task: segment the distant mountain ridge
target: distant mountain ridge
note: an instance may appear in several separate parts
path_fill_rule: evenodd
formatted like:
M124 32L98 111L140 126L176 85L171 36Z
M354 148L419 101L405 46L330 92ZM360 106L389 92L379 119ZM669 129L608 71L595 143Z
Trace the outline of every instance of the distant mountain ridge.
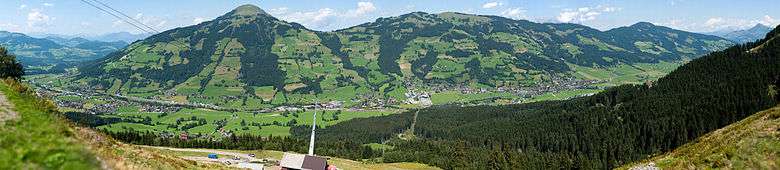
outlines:
M417 12L386 18L344 29L331 32L321 32L308 29L299 24L287 22L275 18L256 6L244 5L214 20L187 27L169 30L132 44L127 48L81 68L79 77L83 82L106 92L150 97L175 98L180 101L212 103L225 106L242 106L248 103L280 104L287 103L305 104L313 101L307 94L321 94L323 100L350 101L365 96L403 100L408 88L419 88L437 84L449 86L468 86L474 88L487 88L537 85L558 77L571 77L580 76L572 67L603 68L640 63L675 62L692 59L704 54L733 45L728 40L714 36L686 32L644 23L603 31L576 24L537 23L494 16L485 16L448 12L437 14ZM244 99L239 103L230 103L232 98Z
M83 61L95 60L124 47L128 44L120 41L110 42L93 41L78 37L69 39L57 37L37 38L31 37L21 33L16 33L0 31L0 46L8 48L10 52L16 55L23 65L28 68L28 72L33 74L43 72L48 72L48 69L44 70L35 69L29 70L33 67L55 67L58 72L64 71L64 67L68 65L72 66Z
M719 36L728 39L737 43L743 43L752 42L763 38L769 32L774 28L761 24L757 24L749 29L732 31L718 32L709 33L709 34Z
M148 33L132 33L124 31L120 32L116 32L96 35L80 34L69 35L61 34L39 33L31 33L27 35L37 38L58 39L68 39L79 38L86 39L94 41L100 41L109 42L122 41L129 44L135 41L149 37L152 34Z
M107 41L105 42L122 41L128 43L132 43L138 40L140 40L148 37L152 35L148 33L140 33L136 34L127 32L118 32L114 33L110 33L96 36L91 36L86 38L98 41Z

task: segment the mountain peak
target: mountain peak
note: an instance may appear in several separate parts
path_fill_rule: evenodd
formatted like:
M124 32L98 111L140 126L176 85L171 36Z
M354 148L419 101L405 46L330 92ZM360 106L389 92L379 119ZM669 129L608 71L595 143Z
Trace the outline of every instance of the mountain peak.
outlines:
M768 26L764 25L760 23L757 24L749 29L750 30L771 30L772 28Z
M229 13L233 16L252 16L263 15L267 15L267 13L257 6L249 4L247 4L238 7Z
M654 27L655 25L649 22L639 22L637 23L632 25L632 27Z

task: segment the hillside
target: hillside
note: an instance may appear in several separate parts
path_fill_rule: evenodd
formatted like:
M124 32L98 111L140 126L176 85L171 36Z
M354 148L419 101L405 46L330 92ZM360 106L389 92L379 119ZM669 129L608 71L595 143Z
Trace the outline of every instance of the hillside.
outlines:
M634 169L646 167L658 167L664 169L707 169L711 168L726 169L776 169L780 168L780 162L778 162L778 156L780 156L780 135L777 130L780 129L780 107L775 107L754 114L740 121L702 136L691 143L682 146L672 151L655 157L651 159L641 161L642 163L625 166L620 169Z
M45 73L55 73L64 72L64 68L70 66L74 66L81 62L99 59L110 53L125 47L127 44L123 42L111 42L93 41L81 38L72 38L68 39L55 37L41 38L35 38L19 33L15 33L0 31L0 45L6 47L11 53L15 54L18 58L25 66L28 74Z
M218 165L211 165L201 164L140 147L124 144L91 129L76 126L64 119L55 111L56 107L49 101L34 97L34 94L22 85L12 81L6 81L0 85L0 135L0 169L206 169L225 168ZM26 91L21 93L17 91Z
M777 39L780 28L776 28L760 41L732 47L725 50L712 53L687 63L656 82L639 85L624 85L608 89L595 95L563 101L552 101L500 106L482 106L464 107L455 105L434 107L393 115L349 120L317 131L321 148L336 147L345 149L328 150L327 154L338 156L353 156L362 150L347 146L381 145L391 149L380 155L368 155L380 158L387 162L420 162L448 169L462 168L487 169L493 168L514 169L569 169L573 168L596 169L614 168L624 164L668 151L695 140L705 134L728 125L777 104L776 98L777 76L780 72L780 44ZM304 126L291 129L293 135L304 139L306 132Z
M492 16L484 16L456 13L431 14L418 12L387 18L332 32L320 32L277 19L255 6L245 5L211 21L163 32L132 44L126 48L101 60L81 67L70 88L95 89L100 92L186 103L200 103L232 108L266 108L271 106L309 104L316 98L325 101L341 101L347 106L370 106L401 103L407 99L405 93L415 91L452 91L460 88L483 89L534 87L552 84L576 84L586 87L589 80L608 83L607 86L626 83L639 83L659 77L683 62L731 45L730 41L717 37L680 31L645 23L607 31L601 31L577 24L544 24Z

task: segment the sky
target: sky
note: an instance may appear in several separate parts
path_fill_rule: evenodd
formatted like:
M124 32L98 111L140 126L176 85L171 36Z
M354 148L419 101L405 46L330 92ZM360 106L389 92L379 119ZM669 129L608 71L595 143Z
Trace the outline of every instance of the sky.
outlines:
M777 10L778 0L746 0L742 1L730 0L484 0L480 1L442 0L240 0L227 1L219 0L53 0L5 0L0 8L0 30L25 33L41 33L71 35L96 35L117 32L141 33L141 30L82 1L86 1L99 5L94 1L99 1L158 31L187 26L214 19L243 4L255 4L268 13L283 20L299 23L311 29L323 31L335 30L373 21L381 17L390 17L418 11L431 13L456 12L484 15L494 15L503 17L549 23L578 23L602 30L625 26L644 21L677 29L695 32L708 32L724 30L745 29L760 23L765 25L774 26L780 24L780 10Z

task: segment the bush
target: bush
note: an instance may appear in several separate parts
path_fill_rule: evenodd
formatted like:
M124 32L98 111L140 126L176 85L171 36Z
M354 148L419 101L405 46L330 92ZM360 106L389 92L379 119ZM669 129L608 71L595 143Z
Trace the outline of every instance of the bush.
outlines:
M22 64L17 61L15 56L13 54L9 54L7 50L3 47L0 47L0 78L7 78L20 79L24 74L24 70Z

